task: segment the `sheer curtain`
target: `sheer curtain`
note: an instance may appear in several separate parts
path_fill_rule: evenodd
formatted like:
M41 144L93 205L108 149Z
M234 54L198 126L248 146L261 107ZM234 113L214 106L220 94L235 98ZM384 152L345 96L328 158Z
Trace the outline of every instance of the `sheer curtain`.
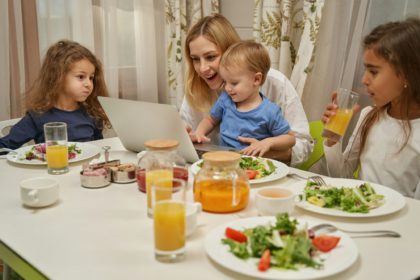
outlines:
M28 86L33 82L40 67L39 56L39 51L37 35L37 27L35 7L35 0L19 1L0 1L0 38L2 38L2 43L0 46L0 120L21 117L23 113L23 99L24 93Z
M155 12L153 0L95 0L91 1L79 0L68 1L64 0L38 0L37 5L39 32L41 49L44 53L49 46L60 39L65 38L77 41L89 48L100 58L104 66L105 76L110 93L112 97L158 102L156 42L155 31Z
M286 75L291 80L299 95L302 95L308 74L312 72L312 66L314 59L314 52L317 41L317 35L322 17L322 11L324 4L324 0L314 0L310 1L300 0L273 0L269 1L255 0L253 32L254 38L266 46L269 52L273 68L278 69Z

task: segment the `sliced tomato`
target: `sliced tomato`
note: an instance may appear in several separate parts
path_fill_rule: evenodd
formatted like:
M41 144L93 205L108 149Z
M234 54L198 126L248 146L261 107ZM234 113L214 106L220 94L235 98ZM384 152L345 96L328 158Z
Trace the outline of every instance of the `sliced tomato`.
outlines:
M319 251L324 252L328 252L334 248L336 247L340 240L340 237L336 236L326 235L319 235L312 239L312 243Z
M256 170L250 169L246 169L245 171L248 177L248 179L252 180L253 179L257 176L258 172Z
M261 271L267 271L270 266L270 251L267 249L266 249L263 254L259 262L258 266L258 270Z
M233 229L229 227L227 227L225 231L225 234L227 238L231 239L240 243L244 243L247 242L247 236L243 233L240 231Z

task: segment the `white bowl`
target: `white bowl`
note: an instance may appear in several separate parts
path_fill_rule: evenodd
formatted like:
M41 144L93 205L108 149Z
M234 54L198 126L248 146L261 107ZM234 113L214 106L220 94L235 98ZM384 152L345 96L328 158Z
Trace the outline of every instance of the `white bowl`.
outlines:
M44 207L50 205L54 203L58 200L59 196L59 186L58 182L54 179L45 177L37 177L24 180L20 182L21 199L24 204L31 207Z
M191 203L193 202L187 202L186 205L186 236L190 236L194 231L197 225L198 215L201 213L202 209L201 203L197 202Z
M264 216L274 216L280 213L290 213L294 206L295 193L290 190L278 187L266 187L258 190L255 197L255 201L256 205L259 215Z

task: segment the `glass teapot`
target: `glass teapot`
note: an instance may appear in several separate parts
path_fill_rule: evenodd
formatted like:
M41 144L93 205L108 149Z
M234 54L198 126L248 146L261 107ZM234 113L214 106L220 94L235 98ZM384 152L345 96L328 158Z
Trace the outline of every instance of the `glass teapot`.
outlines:
M239 164L241 156L237 153L228 151L216 151L203 154L203 165L195 177L194 182L194 200L201 203L204 211L219 213L226 213L238 211L246 207L249 200L249 194L250 188L248 178L245 172L240 168Z
M177 178L188 182L188 171L185 160L177 153L176 149L180 143L176 140L170 139L154 139L145 142L146 152L144 155L139 158L137 166L137 182L140 191L147 193L148 214L150 217L152 212L151 205L150 187L156 179L168 179Z

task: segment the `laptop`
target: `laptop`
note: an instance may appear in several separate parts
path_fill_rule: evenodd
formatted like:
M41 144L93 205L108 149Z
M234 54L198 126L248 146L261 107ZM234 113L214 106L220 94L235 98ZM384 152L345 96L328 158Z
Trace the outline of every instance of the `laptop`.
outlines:
M187 162L192 163L196 162L204 152L218 150L232 150L231 148L210 144L193 144L185 128L184 122L181 119L176 107L171 105L112 98L99 96L98 99L109 119L113 128L126 149L135 152L139 152L145 149L144 142L153 139L175 139L179 141L178 152Z

